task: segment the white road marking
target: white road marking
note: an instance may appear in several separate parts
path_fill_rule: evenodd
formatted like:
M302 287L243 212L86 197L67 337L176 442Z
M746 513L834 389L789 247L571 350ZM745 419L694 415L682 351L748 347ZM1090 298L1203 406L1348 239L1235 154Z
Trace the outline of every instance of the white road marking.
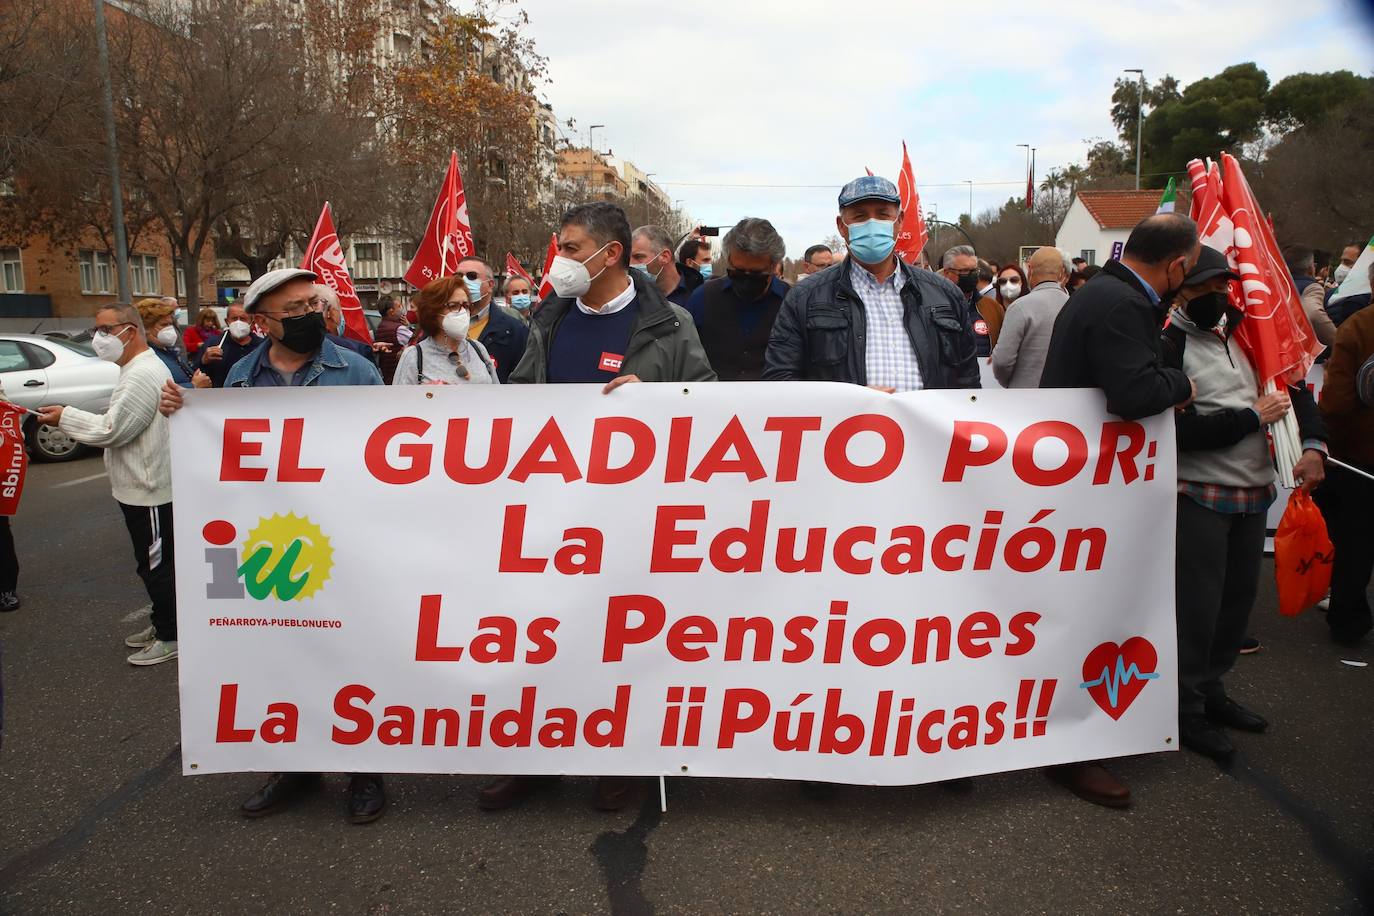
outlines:
M108 476L106 472L101 473L79 478L61 483L53 485L54 489L73 486L88 482L94 481Z
M132 622L141 618L147 617L151 611L151 604L147 604L137 609L124 616L120 622Z

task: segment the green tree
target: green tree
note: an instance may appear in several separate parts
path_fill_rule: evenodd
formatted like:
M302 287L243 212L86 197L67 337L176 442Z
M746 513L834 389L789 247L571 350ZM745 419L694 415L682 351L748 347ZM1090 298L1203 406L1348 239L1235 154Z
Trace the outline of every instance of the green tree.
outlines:
M1112 97L1111 116L1125 150L1125 158L1133 162L1137 135L1137 114L1141 105L1147 113L1164 104L1177 100L1180 96L1178 79L1166 74L1152 86L1147 83L1142 96L1139 79L1119 77L1115 81Z
M1285 78L1273 86L1265 100L1265 116L1273 129L1282 133L1304 126L1317 124L1327 113L1341 105L1354 101L1374 89L1374 79L1359 76L1347 70L1325 73L1298 73Z
M1219 74L1191 83L1178 98L1163 102L1146 117L1143 130L1144 170L1149 173L1176 172L1193 158L1216 155L1223 150L1239 155L1241 146L1260 138L1266 115L1265 101L1269 86L1268 75L1253 62L1229 66Z

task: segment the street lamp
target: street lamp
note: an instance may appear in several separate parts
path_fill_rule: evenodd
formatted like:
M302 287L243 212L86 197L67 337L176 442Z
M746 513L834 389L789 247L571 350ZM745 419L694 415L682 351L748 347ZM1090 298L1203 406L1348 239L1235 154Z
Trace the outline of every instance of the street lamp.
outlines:
M102 81L102 108L105 130L106 152L111 184L111 203L118 295L121 302L132 302L127 242L123 209L121 179L106 26L104 14L105 0L93 0L99 69ZM197 315L189 315L188 322L197 322Z
M965 183L967 183L969 187L969 216L971 222L973 218L973 186L974 182L971 180L966 180Z
M1032 203L1031 190L1033 186L1033 175L1031 171L1031 162L1032 148L1029 144L1021 143L1016 146L1027 150L1026 156L1027 186L1026 206L1027 210L1032 209Z
M1142 116L1143 104L1143 95L1145 88L1143 69L1136 68L1132 69L1124 69L1123 72L1134 73L1139 75L1138 92L1137 119L1136 169L1135 190L1140 191L1141 171L1141 148L1143 120Z
M594 133L596 129L604 129L606 125L602 124L594 124L589 126L589 146L594 152L595 150Z

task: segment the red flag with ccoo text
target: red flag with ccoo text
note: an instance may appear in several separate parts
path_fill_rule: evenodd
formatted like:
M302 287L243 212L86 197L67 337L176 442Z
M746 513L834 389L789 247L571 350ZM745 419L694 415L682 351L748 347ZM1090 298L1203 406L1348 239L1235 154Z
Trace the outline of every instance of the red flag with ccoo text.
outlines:
M28 457L22 433L23 409L7 402L0 402L0 516L14 516L17 512L26 476Z
M905 142L903 140L903 162L899 173L898 188L901 201L902 222L898 229L896 248L898 256L904 261L910 264L916 264L927 240L927 229L921 209L919 196L914 178L914 174Z
M509 252L507 252L506 259L506 271L508 278L512 276L518 276L524 279L533 286L533 279L514 256Z
M541 302L552 293L553 289L549 274L554 259L557 255L558 249L558 242L557 235L553 234L547 251L541 274L541 283L538 290L538 297Z
M344 335L364 343L371 344L372 338L362 305L357 295L333 221L330 204L326 201L299 267L315 272L322 283L330 287L338 297L345 321Z
M464 192L456 152L452 152L449 166L433 211L415 256L404 275L405 280L417 288L422 288L433 280L456 273L458 263L475 252Z
M1282 257L1271 228L1256 200L1237 160L1228 153L1222 153L1222 203L1234 227L1232 248L1227 253L1242 278L1240 285L1245 319L1237 330L1236 337L1248 353L1262 381L1274 379L1280 384L1290 383L1305 376L1322 350L1303 308L1295 285Z

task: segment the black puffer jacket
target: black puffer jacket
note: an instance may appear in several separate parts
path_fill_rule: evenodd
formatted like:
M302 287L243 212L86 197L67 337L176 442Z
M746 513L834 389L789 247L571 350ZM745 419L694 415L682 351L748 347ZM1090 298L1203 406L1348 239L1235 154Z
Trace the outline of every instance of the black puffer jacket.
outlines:
M866 318L864 305L850 282L851 258L847 258L791 288L775 320L766 354L763 380L810 380L868 384L865 350ZM981 388L973 331L967 322L967 309L957 287L933 273L897 261L905 280L901 293L908 335L914 348L924 388Z

